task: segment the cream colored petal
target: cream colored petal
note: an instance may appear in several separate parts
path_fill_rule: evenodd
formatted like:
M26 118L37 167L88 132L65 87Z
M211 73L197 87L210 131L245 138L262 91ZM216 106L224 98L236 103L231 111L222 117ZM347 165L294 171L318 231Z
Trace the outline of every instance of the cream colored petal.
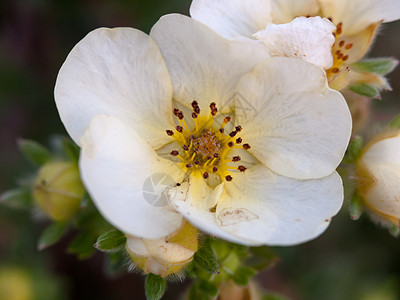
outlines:
M307 17L314 16L318 13L319 9L318 5L317 0L270 0L271 4L272 17L273 21L272 22L276 24L288 23L292 21L295 17L303 16Z
M123 121L137 132L155 149L169 141L164 131L170 128L172 123L172 108L171 104L172 94L172 88L167 69L157 46L149 36L135 29L127 28L120 28L112 29L100 28L91 32L74 47L61 68L58 75L55 90L55 100L62 120L69 134L79 145L79 140L87 128L92 117L98 114L104 114L116 117Z
M244 36L249 37L254 33L264 28L268 23L272 22L271 15L270 5L269 1L261 0L248 0L244 1L240 0L193 0L190 9L190 14L192 18L198 20L226 38L233 38L239 36Z
M341 161L347 146L351 132L351 116L343 96L339 93L328 88L323 70L309 63L294 58L274 58L258 65L253 71L242 78L238 86L241 107L236 108L237 121L243 128L241 135L246 142L251 146L250 152L265 166L280 175L298 179L310 179L328 176L334 171ZM243 103L247 104L247 112L243 108Z
M260 242L245 238L239 238L221 229L217 222L215 213L210 207L209 203L214 203L214 207L219 200L223 191L223 186L222 184L214 189L207 186L202 178L193 175L179 187L176 187L172 193L171 202L172 200L172 206L178 211L194 226L200 230L212 235L235 243L249 245L260 245Z
M275 24L268 25L265 30L257 32L254 36L258 39L263 41L271 56L279 56L299 58L325 69L330 68L333 63L333 59L331 51L335 38L332 33L337 28L329 20L319 17L313 17L309 18L303 17L295 18L291 23L277 25Z
M133 130L121 121L109 116L100 115L94 117L89 127L81 139L82 150L80 160L80 168L83 181L95 204L101 213L109 222L122 231L130 235L152 239L165 236L174 231L181 225L182 217L168 206L168 198L164 192L180 181L183 177L177 164L157 156L150 146Z
M318 0L324 17L330 17L336 25L342 21L344 34L349 35L357 34L359 32L363 30L371 24L379 22L389 22L397 20L400 18L400 1L396 0L355 0L351 1L345 0Z
M321 234L329 224L332 217L338 213L343 201L343 188L340 176L335 172L327 177L316 180L295 180L279 176L261 166L258 166L247 170L243 173L233 175L233 181L225 185L225 192L218 203L216 212L217 222L222 229L239 238L250 239L266 245L278 245L282 246L299 244L315 238Z
M390 137L380 140L367 147L366 152L362 154L361 159L357 164L366 171L367 178L359 178L362 182L358 182L359 192L366 202L369 207L381 213L400 219L400 134L398 133Z
M168 15L161 18L152 29L150 34L160 47L170 73L174 91L174 99L186 106L190 107L190 104L194 99L198 101L203 113L209 114L209 103L216 102L218 109L223 112L230 111L233 104L236 84L240 77L251 70L256 64L269 56L262 45L250 43L243 41L230 41L223 38L199 22L182 15Z

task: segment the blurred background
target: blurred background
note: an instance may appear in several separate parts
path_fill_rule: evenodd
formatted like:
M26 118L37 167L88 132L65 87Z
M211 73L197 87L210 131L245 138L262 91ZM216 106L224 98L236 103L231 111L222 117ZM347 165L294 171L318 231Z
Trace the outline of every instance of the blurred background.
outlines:
M176 12L188 15L191 0L128 0L1 0L0 8L0 193L16 186L18 177L27 176L34 170L18 151L16 142L19 137L37 140L48 145L50 136L65 133L54 104L53 90L58 70L72 47L90 31L98 27L130 26L148 33L155 22L164 14ZM291 299L342 299L389 300L400 299L400 241L394 238L384 229L371 223L365 215L358 221L351 221L345 206L338 217L334 218L330 227L319 239L297 247L273 248L281 259L276 265L256 278L259 285L266 289L278 292ZM63 237L60 243L41 252L37 252L37 240L47 221L37 220L32 212L12 209L0 205L0 290L6 287L18 290L18 297L10 300L36 299L41 300L74 299L144 299L143 279L140 275L127 274L108 276L104 270L104 256L98 252L90 260L79 260L76 256L65 252L70 236ZM394 92L383 92L383 100L371 100L373 108L371 118L375 122L386 122L400 111L400 67L388 76ZM392 56L400 58L400 22L383 25L370 56ZM186 285L170 284L166 299L176 299L176 294L184 289ZM367 128L376 131L376 123Z

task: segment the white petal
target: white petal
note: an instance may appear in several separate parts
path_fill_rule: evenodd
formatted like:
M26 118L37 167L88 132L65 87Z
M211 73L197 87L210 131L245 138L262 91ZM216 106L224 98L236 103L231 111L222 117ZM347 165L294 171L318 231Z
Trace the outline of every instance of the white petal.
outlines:
M239 41L228 41L197 21L182 15L168 15L161 18L152 29L150 34L160 47L170 73L174 91L174 99L189 107L191 102L195 99L199 102L200 109L205 113L209 114L208 106L212 102L216 102L219 111L229 111L233 103L233 97L235 93L235 87L239 78L253 68L255 64L270 56L262 45Z
M358 33L370 25L381 21L385 22L389 22L397 20L400 18L400 1L396 0L355 0L351 1L345 0L318 0L323 14L326 17L331 17L333 21L336 25L342 21L344 34L351 35Z
M295 18L301 16L314 16L318 13L319 9L318 5L317 0L270 0L271 4L271 9L272 13L273 23L278 24L291 22Z
M374 144L362 155L360 164L367 169L368 173L372 176L374 181L368 189L368 186L363 196L369 206L387 215L400 218L400 136L398 133L396 136L378 141Z
M248 0L244 1L240 0L194 0L191 5L190 10L190 15L195 19L201 22L214 30L218 33L227 38L233 38L239 36L244 36L249 37L254 33L261 29L265 28L266 25L271 22L271 13L269 1L261 0Z
M180 215L173 211L167 206L168 200L163 191L174 185L184 177L177 164L157 156L150 146L134 131L119 120L108 116L100 115L94 117L87 130L81 139L82 150L80 160L80 167L83 181L98 209L109 222L127 234L150 239L160 238L174 231L181 225L182 219Z
M290 23L278 25L272 24L267 26L265 30L257 32L254 36L263 41L272 56L280 56L300 58L306 61L314 64L322 68L326 69L331 67L333 63L332 50L332 46L335 41L335 38L332 33L336 28L330 21L324 18L316 17L308 18L300 17L295 19Z
M331 218L339 211L343 201L343 190L341 178L336 172L327 177L316 180L295 180L279 176L261 166L249 169L244 173L234 174L232 182L225 184L225 192L218 203L216 212L218 224L226 231L240 238L250 239L266 245L295 245L312 239L320 235L329 224Z
M239 238L221 229L216 220L215 213L211 212L208 204L212 203L216 204L220 198L223 191L223 186L222 184L214 189L207 186L203 179L198 176L190 176L189 180L185 182L179 187L175 188L173 192L174 197L171 197L172 205L179 212L195 227L209 234L235 243L249 245L260 245L261 243L257 241L253 241L244 237Z
M59 72L55 89L55 99L62 120L71 137L79 144L79 139L87 128L92 117L98 114L104 114L117 117L133 128L155 149L169 141L164 131L172 125L172 88L167 69L157 46L149 36L137 30L129 28L121 28L111 29L101 28L91 32L73 48Z
M299 179L310 179L328 176L334 171L343 158L351 133L351 116L343 96L338 92L328 88L323 70L313 65L297 59L287 58L275 58L259 64L253 71L242 78L238 86L239 101L247 103L247 113L241 113L243 105L236 109L237 123L243 127L242 135L243 141L251 145L250 152L268 168L283 176Z

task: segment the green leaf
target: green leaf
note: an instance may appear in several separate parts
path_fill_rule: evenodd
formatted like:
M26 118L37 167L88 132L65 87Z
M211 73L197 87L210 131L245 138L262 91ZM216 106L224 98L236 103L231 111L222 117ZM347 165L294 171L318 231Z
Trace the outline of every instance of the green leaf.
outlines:
M42 165L52 159L52 156L50 152L42 145L35 141L26 139L19 139L18 141L18 145L20 150L25 157L31 162L38 165Z
M248 285L249 281L250 278L253 277L256 273L257 272L253 269L248 267L244 267L237 269L234 274L233 277L234 282L239 285Z
M32 203L32 199L31 192L29 189L23 188L18 188L11 190L7 191L0 195L0 203L12 208L23 209L27 209L31 207Z
M275 293L271 293L267 292L268 293L263 294L261 299L264 300L287 300L289 299L281 295Z
M391 122L389 123L389 127L393 129L400 129L400 114L396 116L391 120Z
M64 138L62 142L62 147L65 153L70 160L74 162L78 162L79 160L80 149L73 141L68 138Z
M400 228L397 226L393 224L390 225L392 226L389 226L388 230L391 235L396 238L398 238L400 235Z
M216 285L208 281L204 280L200 280L198 286L199 289L211 297L216 297L218 293L218 289Z
M246 262L246 266L248 266L256 270L260 271L272 266L272 265L278 261L278 257L277 256L269 247L263 246L261 247L251 247L250 249L251 255Z
M67 250L70 253L76 254L79 259L86 259L92 256L95 251L95 249L93 246L96 240L96 238L90 230L85 230L78 233L69 245Z
M214 297L209 295L202 291L198 284L192 284L192 285L189 291L188 300L210 300L214 299Z
M380 94L379 90L375 87L371 85L365 83L362 83L358 84L350 85L349 88L352 91L360 95L365 96L371 98L380 98Z
M56 222L47 227L42 233L39 239L38 246L38 250L43 250L59 241L66 231L68 227L68 223L64 222Z
M147 275L145 282L145 291L146 299L149 300L157 300L161 299L165 292L166 288L166 281L161 277L157 275L151 273Z
M351 200L350 203L349 211L351 219L354 220L358 220L363 212L364 206L362 198L357 194L354 194L354 195Z
M208 272L213 273L218 273L219 271L219 267L218 260L215 254L210 245L209 240L206 240L206 241L202 247L194 254L194 261L202 268Z
M96 244L93 246L95 247L99 250L105 252L115 252L120 250L125 246L126 240L126 236L121 232L117 230L111 230L109 231L104 233L98 238Z
M345 156L343 161L346 163L355 163L355 162L360 155L363 148L363 138L357 135L351 141L346 151Z
M351 67L359 71L364 72L368 72L383 75L387 74L393 71L394 69L398 64L398 60L397 60L393 58L373 58L371 59L366 59L352 64Z

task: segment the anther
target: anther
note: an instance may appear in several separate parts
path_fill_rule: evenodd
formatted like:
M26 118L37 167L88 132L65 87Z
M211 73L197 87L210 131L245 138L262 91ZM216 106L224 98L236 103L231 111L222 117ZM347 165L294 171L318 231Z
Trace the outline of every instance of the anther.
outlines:
M195 161L194 162L195 165L200 165L200 161L197 160Z
M348 50L352 48L353 44L351 43L350 43L346 45L345 48L346 49Z
M244 144L243 147L244 150L247 150L251 148L252 147L248 144Z
M175 133L171 130L166 130L167 135L169 136L173 136L174 134Z
M176 125L176 130L181 133L182 133L183 129L183 127L178 125L177 127Z
M181 111L179 109L175 108L173 110L173 114L176 116L178 116L178 113Z
M214 116L217 114L218 110L217 108L213 108L211 111L211 114Z
M339 47L343 47L345 43L346 42L342 40L342 41L339 42Z
M220 128L219 131L220 133L224 133L224 128Z
M345 55L342 60L345 61L347 61L349 57L348 55Z
M191 105L193 109L198 106L198 102L195 100L193 100L191 104Z
M232 158L232 162L237 162L241 160L241 157L239 156L235 156Z
M217 167L213 167L213 171L214 173L217 172L218 168Z
M225 177L226 181L230 182L231 181L233 180L232 176L228 175L226 176Z
M217 154L216 152L214 155L215 158L218 158L219 156L218 152Z
M215 102L211 102L209 106L211 111L216 108L216 103Z
M242 138L240 137L236 139L236 143L238 144L242 143Z
M171 151L170 155L174 156L178 156L179 152L176 150L172 150L174 151Z
M229 134L230 137L234 137L237 133L236 131L233 131L230 133Z
M191 115L193 119L195 119L199 116L194 112L193 111L192 115Z
M339 71L339 69L337 68L333 68L332 71L332 73L338 73Z
M183 150L188 151L189 149L187 145L184 145L182 146Z
M208 172L204 172L203 174L203 178L206 179L210 176L209 175Z
M193 111L194 109L194 111L197 115L200 114L200 109L197 105L196 107L194 107Z
M234 143L232 141L228 143L229 148L230 147L233 147L234 145Z
M229 123L230 119L231 121L231 116L228 116L224 118L224 122L225 124Z
M238 167L238 170L241 172L245 172L247 168L246 167L241 165L241 166Z
M181 121L184 117L184 115L182 111L179 111L177 115L177 116Z
M240 132L242 129L243 128L239 125L235 127L235 131L237 132Z
M332 22L333 21L332 17L328 17L328 20Z
M186 164L187 169L188 168L190 168L194 165L190 164Z

